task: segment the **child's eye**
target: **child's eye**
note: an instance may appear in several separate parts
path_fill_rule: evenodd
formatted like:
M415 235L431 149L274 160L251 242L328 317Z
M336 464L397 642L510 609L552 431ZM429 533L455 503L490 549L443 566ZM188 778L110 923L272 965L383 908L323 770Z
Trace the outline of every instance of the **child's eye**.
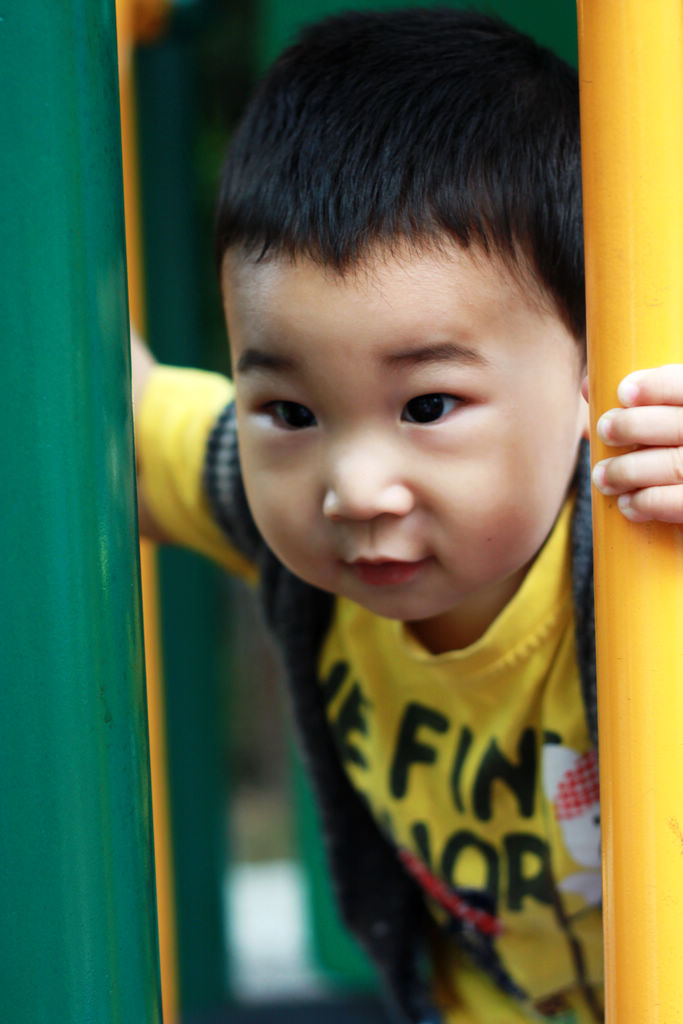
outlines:
M280 400L270 403L268 409L274 418L289 429L296 430L313 426L317 423L315 417L310 409L300 403Z
M401 418L409 422L424 424L433 422L438 420L451 411L459 404L460 400L452 395L433 393L419 396L408 401L403 409Z

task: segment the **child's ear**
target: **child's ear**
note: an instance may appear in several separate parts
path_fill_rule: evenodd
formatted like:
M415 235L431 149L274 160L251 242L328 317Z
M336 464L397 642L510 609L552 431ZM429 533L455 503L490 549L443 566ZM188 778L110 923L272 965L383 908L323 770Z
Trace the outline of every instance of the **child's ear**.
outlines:
M588 441L590 433L590 424L588 400L589 391L588 376L586 375L583 379L581 386L581 408L580 412L582 429L582 437Z

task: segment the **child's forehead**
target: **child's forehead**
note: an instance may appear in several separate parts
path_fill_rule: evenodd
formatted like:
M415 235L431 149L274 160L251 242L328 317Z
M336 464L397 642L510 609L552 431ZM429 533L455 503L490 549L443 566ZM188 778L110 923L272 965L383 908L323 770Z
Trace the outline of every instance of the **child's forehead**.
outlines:
M540 283L522 254L507 257L486 251L480 246L464 247L450 240L437 239L420 245L405 241L373 246L361 259L340 268L326 264L309 255L267 254L263 257L255 257L237 250L229 250L225 256L222 269L222 287L225 300L249 309L255 299L262 305L281 288L288 288L305 283L305 292L312 300L319 293L336 286L369 296L383 290L413 286L425 292L425 301L429 301L440 291L446 299L460 283L476 288L479 295L488 293L492 301L500 302L512 297L538 310L554 312L554 302Z

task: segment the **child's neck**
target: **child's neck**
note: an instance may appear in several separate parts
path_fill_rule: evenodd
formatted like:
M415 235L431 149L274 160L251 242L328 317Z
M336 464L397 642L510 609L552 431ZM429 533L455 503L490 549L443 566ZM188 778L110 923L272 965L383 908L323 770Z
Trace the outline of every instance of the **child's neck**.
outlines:
M512 576L499 582L481 594L469 598L464 602L436 616L426 619L405 623L416 638L430 653L437 654L463 649L473 643L481 637L518 590L530 566L525 566Z

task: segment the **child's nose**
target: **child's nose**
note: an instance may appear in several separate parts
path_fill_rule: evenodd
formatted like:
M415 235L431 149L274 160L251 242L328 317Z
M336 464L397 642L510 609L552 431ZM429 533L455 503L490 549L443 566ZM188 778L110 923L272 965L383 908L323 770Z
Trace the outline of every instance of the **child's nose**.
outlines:
M355 450L345 452L334 460L323 502L323 514L332 521L347 519L363 520L375 518L382 515L406 516L414 506L414 497L411 489L392 469L393 461L389 452L360 444Z

